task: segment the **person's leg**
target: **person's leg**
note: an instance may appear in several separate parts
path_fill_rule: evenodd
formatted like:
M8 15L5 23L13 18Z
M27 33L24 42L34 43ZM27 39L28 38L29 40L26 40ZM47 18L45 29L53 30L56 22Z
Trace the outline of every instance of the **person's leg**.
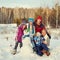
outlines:
M42 44L42 49L43 47L42 53L47 55L48 57L50 54L49 50L46 44Z
M17 43L16 41L14 49L12 53L14 56L16 54L18 45L18 41Z
M20 48L24 45L22 44L24 43L20 42Z
M42 43L41 45L44 50L49 51L49 49L46 44L44 44Z
M36 53L41 56L43 55L43 54L40 49L42 47L37 46L36 49L37 49Z
M14 49L17 50L18 45L18 41L17 43L16 41Z

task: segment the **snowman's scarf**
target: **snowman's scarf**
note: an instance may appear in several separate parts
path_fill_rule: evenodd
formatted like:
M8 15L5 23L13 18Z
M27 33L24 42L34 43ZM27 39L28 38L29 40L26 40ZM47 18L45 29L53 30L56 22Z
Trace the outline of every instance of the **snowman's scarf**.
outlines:
M27 32L30 32L30 24L28 24L28 27ZM32 34L34 34L34 26L32 24Z

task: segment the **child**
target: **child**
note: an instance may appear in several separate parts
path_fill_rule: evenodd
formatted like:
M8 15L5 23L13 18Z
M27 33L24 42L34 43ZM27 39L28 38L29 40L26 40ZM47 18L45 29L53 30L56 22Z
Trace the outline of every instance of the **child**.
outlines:
M47 34L46 35L46 30L44 28L42 31L42 35L44 36L45 40L45 44L47 44L48 48L50 44L50 40Z
M43 36L38 32L37 32L33 38L33 40L35 45L36 53L41 56L45 53L48 57L50 55L49 50L46 44L45 45L45 40Z
M24 24L26 23L22 23L22 24L18 26L18 29L17 34L15 39L16 41L14 49L13 54L16 54L18 45L20 42L20 48L23 46L22 41L22 37L24 34L24 30L28 27Z

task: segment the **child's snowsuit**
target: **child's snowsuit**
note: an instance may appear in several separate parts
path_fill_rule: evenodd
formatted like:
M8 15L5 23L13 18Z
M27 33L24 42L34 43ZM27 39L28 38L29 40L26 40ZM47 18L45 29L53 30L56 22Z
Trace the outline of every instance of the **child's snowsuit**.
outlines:
M18 46L18 43L20 43L20 49L22 46L22 36L24 35L23 30L24 32L23 27L23 25L19 25L21 26L18 26L18 30L17 33L15 40L16 38L16 43L14 49L16 50Z
M42 51L43 49L47 51L49 50L46 44L43 43L43 41L45 41L44 37L42 36L39 37L35 36L33 38L34 45L35 43L36 53L41 56L43 55Z

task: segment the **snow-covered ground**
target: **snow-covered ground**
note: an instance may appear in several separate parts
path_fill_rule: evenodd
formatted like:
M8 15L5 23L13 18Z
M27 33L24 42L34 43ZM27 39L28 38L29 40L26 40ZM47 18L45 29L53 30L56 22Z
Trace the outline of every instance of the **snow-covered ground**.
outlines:
M4 25L4 28L3 25L0 25L0 60L58 60L60 57L60 29L50 29L50 32L52 37L50 41L50 49L51 55L49 56L44 55L41 57L37 55L34 53L33 52L31 48L30 40L27 36L24 40L23 38L23 47L20 49L18 46L18 51L20 52L15 55L12 55L11 53L15 43L14 37L15 38L17 28L15 24L10 24L12 25Z

